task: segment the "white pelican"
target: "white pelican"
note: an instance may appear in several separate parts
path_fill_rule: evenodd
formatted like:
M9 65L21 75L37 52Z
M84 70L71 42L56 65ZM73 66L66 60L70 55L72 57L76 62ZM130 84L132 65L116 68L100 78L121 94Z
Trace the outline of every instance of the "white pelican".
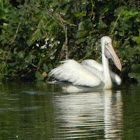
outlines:
M108 59L112 59L118 69L121 70L122 68L120 61L117 55L114 50L112 45L112 41L110 37L106 36L105 36L101 38L102 57L102 65L97 62L94 60L84 60L81 64L77 62L74 60L69 60L63 61L63 64L52 70L51 71L48 76L52 76L60 81L66 81L71 83L75 86L81 87L83 86L92 88L99 87L103 89L111 89L113 84L111 83L113 82L120 86L121 82L121 78L118 75L113 72L109 70L109 64Z

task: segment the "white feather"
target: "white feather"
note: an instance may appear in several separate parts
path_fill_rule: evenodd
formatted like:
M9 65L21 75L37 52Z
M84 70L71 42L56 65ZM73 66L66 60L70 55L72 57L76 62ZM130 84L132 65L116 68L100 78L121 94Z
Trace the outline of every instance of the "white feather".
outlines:
M63 62L65 63L56 68L52 70L49 74L49 76L52 76L61 81L67 81L73 83L75 85L87 86L92 87L98 86L102 83L101 82L100 78L99 78L90 71L88 70L83 66L79 63L74 60L67 60Z
M99 63L94 60L89 59L87 60L82 61L82 63L81 64L87 69L96 75L98 76L96 77L99 77L102 81L104 77L103 72L103 65ZM110 70L110 72L111 80L118 85L122 84L121 83L121 78L115 73Z

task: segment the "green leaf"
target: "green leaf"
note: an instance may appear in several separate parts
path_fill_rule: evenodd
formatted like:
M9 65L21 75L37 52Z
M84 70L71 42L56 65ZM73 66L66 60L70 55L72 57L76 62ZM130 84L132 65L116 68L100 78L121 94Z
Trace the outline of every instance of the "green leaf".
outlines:
M83 38L78 39L75 43L78 44L79 44L85 41L87 39Z
M88 31L84 30L86 31L78 31L76 35L76 38L83 38L87 36L88 35Z
M44 80L44 76L38 71L35 72L35 78L36 76L37 80L41 81Z
M98 25L98 29L102 29L107 27L107 26L103 20L101 19L100 18Z
M66 15L69 9L70 5L67 4L64 9L65 10L61 10L60 12L62 15Z
M136 73L140 73L140 64L133 64L131 68L132 70L131 71Z
M48 67L44 62L43 67L44 71L47 72L48 72Z
M20 51L21 52L17 52L19 53L17 54L19 58L24 58L24 52Z
M129 75L129 77L134 79L138 81L140 84L140 73L129 73L128 77Z
M33 43L34 42L37 40L38 40L42 39L39 37L43 36L41 34L41 30L39 29L37 29L32 35L29 40L27 40L28 47L29 45L30 47Z
M79 23L78 28L79 32L81 30L84 30L84 22L83 21Z
M136 12L126 11L124 13L124 17L127 19L129 19L133 17L134 17L139 14L136 10Z
M133 39L132 40L136 42L138 44L140 44L140 36L135 36L131 38Z
M87 16L86 15L85 11L79 12L78 10L74 15L80 19L83 17Z
M35 60L35 56L31 54L27 54L29 55L25 58L25 62L31 63L34 58Z
M124 9L122 7L118 7L120 8L115 9L114 15L117 16L121 15L123 13Z

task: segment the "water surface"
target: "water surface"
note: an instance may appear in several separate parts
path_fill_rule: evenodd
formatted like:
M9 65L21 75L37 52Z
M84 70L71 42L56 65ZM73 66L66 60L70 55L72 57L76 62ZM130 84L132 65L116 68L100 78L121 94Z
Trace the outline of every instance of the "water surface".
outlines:
M48 85L44 83L40 83L34 84L35 83L12 82L6 82L4 83L0 83L0 139L5 140L11 139L30 140L52 140L56 139L60 140L71 139L82 139L86 140L93 139L113 139L140 140L140 85L125 85L119 88L111 90L105 91L85 93L63 93L58 85Z

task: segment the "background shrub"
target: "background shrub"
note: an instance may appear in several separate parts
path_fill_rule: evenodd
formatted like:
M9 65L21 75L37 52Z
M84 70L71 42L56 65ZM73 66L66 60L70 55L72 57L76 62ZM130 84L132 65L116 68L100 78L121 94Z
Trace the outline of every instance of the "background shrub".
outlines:
M41 80L45 80L49 71L60 63L58 61L70 58L75 59L80 61L87 58L95 59L99 62L101 57L100 50L100 38L105 35L110 36L113 40L113 44L121 60L123 67L121 74L122 79L134 79L140 82L140 18L140 2L135 0L123 1L118 1L114 0L110 1L98 0L79 0L75 1L71 0L24 0L1 0L0 3L0 70L0 78L11 78L13 79L18 78L34 80L34 79ZM112 65L114 71L118 73L120 72Z

